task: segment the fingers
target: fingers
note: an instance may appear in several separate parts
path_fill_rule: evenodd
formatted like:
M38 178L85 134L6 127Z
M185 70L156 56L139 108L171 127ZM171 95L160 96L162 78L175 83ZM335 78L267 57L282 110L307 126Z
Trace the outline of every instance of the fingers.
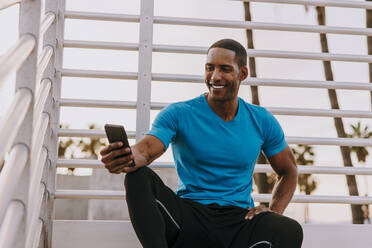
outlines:
M103 156L109 153L113 150L121 148L123 145L123 143L121 142L114 142L116 143L112 143L106 146L101 150L100 154Z
M125 156L131 154L131 151L129 147L124 148L111 150L109 151L111 152L107 152L103 155L102 156L101 161L105 164L107 164L111 162L117 158L118 157Z
M109 170L111 172L115 172L121 168L130 166L133 162L134 158L133 154L132 154L125 156L121 157L117 157L105 163L105 168Z
M246 220L250 220L254 218L254 216L255 216L263 212L271 212L271 210L265 206L264 205L260 205L258 206L253 208L249 208L248 206L247 210L248 208L248 212L246 216L245 217Z

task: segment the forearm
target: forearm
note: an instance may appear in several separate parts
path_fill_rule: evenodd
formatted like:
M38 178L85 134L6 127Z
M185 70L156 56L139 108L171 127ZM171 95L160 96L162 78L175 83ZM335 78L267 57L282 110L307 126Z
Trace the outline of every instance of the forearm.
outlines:
M281 176L279 178L274 187L272 196L272 200L270 203L270 209L275 212L282 214L288 205L293 195L296 188L297 182L297 170L295 169L287 172Z
M152 163L155 159L159 157L163 154L165 150L163 145L160 140L152 136L145 135L145 137L141 139L141 140L131 147L132 152L134 156L136 167L141 167L146 166Z

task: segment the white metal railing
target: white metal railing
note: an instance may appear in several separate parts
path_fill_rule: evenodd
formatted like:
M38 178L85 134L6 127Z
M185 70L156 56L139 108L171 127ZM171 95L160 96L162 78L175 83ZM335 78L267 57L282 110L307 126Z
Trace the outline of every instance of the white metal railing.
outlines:
M41 1L0 0L0 10L17 3L21 3L20 40L0 58L0 85L12 72L17 71L16 94L10 107L0 123L0 165L3 164L6 154L10 152L0 172L0 247L38 247L46 216L43 201L48 194L48 202L53 201L53 195L57 199L125 199L125 192L113 191L81 190L54 190L55 167L90 168L104 168L100 161L82 160L57 160L56 144L59 137L92 137L105 138L103 130L58 129L59 106L68 107L120 108L137 110L137 130L128 132L129 138L140 139L149 126L150 110L160 110L168 104L151 102L151 81L161 81L203 83L203 76L157 73L151 73L152 52L168 53L205 54L207 47L152 44L152 33L154 24L265 30L338 34L372 36L372 28L361 28L269 23L260 22L153 16L153 0L141 0L141 15L134 15L65 11L65 1L46 0L45 14L40 12ZM138 80L137 101L105 101L74 99L60 99L60 85L62 76ZM84 48L138 51L139 61L138 72L129 72L62 69L63 46L73 48ZM140 43L128 43L68 40L63 42L64 18L106 21L133 22L140 24ZM243 82L244 85L359 90L372 91L372 84L363 83L257 78L250 78ZM297 52L247 49L248 56L271 58L372 63L372 55L359 55ZM273 114L284 115L360 118L372 118L372 111L335 110L268 107ZM372 139L331 138L309 137L286 137L288 144L352 146L372 146ZM372 197L348 196L316 196L294 195L292 202L352 204L372 204ZM372 9L372 3L340 0L248 0L252 2L265 2ZM368 168L305 166L300 165L298 169L299 173L351 175L372 175L372 169ZM267 202L271 200L271 194L254 194L254 201ZM254 172L273 172L270 166L258 164ZM150 167L159 168L174 168L173 163L155 163ZM38 59L37 52L41 37L45 46ZM41 82L35 97L36 84ZM51 162L49 173L44 172ZM48 244L48 235L44 235ZM50 228L46 233L51 233Z
M372 168L354 167L330 166L318 166L302 165L298 165L298 174L323 174L346 175L372 175ZM57 167L64 168L82 168L101 169L105 169L103 164L99 160L79 159L61 159L57 161ZM266 164L256 164L254 169L254 173L274 173L272 167ZM174 163L170 162L155 162L150 165L151 168L175 168Z
M359 1L335 0L239 0L237 1L249 2L270 3L291 4L307 5L312 6L336 7L351 8L357 8L372 9L372 3L369 2Z
M190 18L152 16L141 7L141 15L112 14L104 13L69 11L65 11L65 18L70 19L141 23L141 18L152 18L153 24L180 25L207 27L303 32L334 34L372 36L372 28L356 28L329 26L270 23L247 21L236 21ZM364 83L282 79L258 78L250 78L241 83L244 85L333 89L361 90L372 91L372 84ZM368 55L342 54L265 50L247 49L248 56L253 57L330 61L342 61L368 63L372 63L372 56ZM63 98L58 100L61 107L110 108L137 109L137 117L141 116L137 106L144 104L151 110L160 110L168 104L152 102L147 97L134 101L122 101L70 99ZM372 118L372 112L368 111L328 109L318 109L267 107L274 115L283 115L352 118ZM137 80L139 84L144 82L141 76L141 66L137 72L86 70L81 70L65 68L61 71L63 77L76 77ZM91 41L77 40L65 40L63 44L64 48L78 48L138 51L140 57L143 53L140 48L144 45L140 38L140 43ZM287 143L292 144L354 146L372 146L372 140L368 139L305 137L286 137ZM124 199L124 193L118 191L74 190L57 190L55 198L62 199ZM346 196L311 196L295 195L292 202L298 202L360 204L372 204L372 197ZM249 2L262 2L300 4L324 6L372 9L372 3L347 1L295 0L253 0ZM372 175L372 168L327 167L319 166L300 166L298 168L299 173L350 175ZM205 54L208 47L150 44L152 52L165 53L198 54ZM158 73L151 73L151 80L161 82L175 82L204 83L204 76ZM59 137L86 137L105 138L105 133L101 130L59 129L58 133ZM57 167L104 169L100 161L85 160L57 160ZM265 194L256 194L253 199L262 202L269 202L272 195ZM254 172L273 172L271 166L258 164ZM152 163L151 168L174 168L174 163ZM138 138L144 133L129 131L129 138ZM137 120L137 128L140 120L147 122L146 116ZM140 32L145 30L140 27Z
M21 4L19 29L20 37L19 41L4 54L0 58L0 85L13 71L17 71L16 86L16 93L11 105L0 123L0 165L4 164L0 171L0 247L33 248L38 247L43 224L43 218L48 218L51 209L42 211L46 213L41 217L41 208L45 193L48 192L47 181L43 176L48 159L48 151L44 144L50 141L46 139L50 120L50 116L47 109L51 109L52 100L52 83L54 79L54 61L56 37L56 23L57 1L51 0L45 1L46 15L41 14L41 0L27 1L8 1L0 0L0 9L19 3ZM39 58L37 56L39 40L44 39L44 48ZM37 94L34 96L36 85L41 81ZM45 244L51 243L50 238L47 234ZM46 233L51 232L50 227L46 227ZM5 155L10 151L9 155L5 161ZM52 29L54 33L52 38L50 33ZM55 181L53 174L53 179L49 178L51 182Z
M310 25L288 24L266 23L258 22L238 21L207 19L172 17L163 17L159 16L153 18L154 24L182 25L210 27L246 29L267 30L281 31L302 32L323 33L357 35L363 35L372 36L372 29L368 28L354 28L342 27L324 26ZM73 11L65 11L65 18L72 19L92 20L101 21L133 22L139 23L140 16L136 15L111 14L105 13L83 12Z
M0 3L0 10L7 8L20 2L22 0L1 0Z
M1 63L0 72L0 84L5 81L6 78L14 71L18 70L18 69L26 59L33 50L35 47L35 43L36 45L35 39L30 35L23 35L17 43L4 54L0 57L0 65Z
M242 82L242 85L264 86L287 87L313 88L330 89L364 90L371 91L372 89L372 85L368 83L336 82L338 81L324 81L302 80L280 79L258 78L249 78ZM137 80L138 78L137 73L133 72L105 71L86 70L64 69L62 72L62 76L67 77L78 77L97 78L116 79ZM202 76L180 74L152 73L152 81L167 82L177 82L200 83L204 83L204 80Z
M265 108L275 115L283 115L306 116L329 117L366 118L372 118L372 112L370 111L343 110L329 109L331 110L321 109L295 108L273 107L267 107ZM65 107L78 107L101 108L113 108L132 109L136 109L137 102L133 101L118 101L96 100L70 99L60 99L60 106ZM157 103L153 102L151 105L151 110L160 110L170 104L168 103Z

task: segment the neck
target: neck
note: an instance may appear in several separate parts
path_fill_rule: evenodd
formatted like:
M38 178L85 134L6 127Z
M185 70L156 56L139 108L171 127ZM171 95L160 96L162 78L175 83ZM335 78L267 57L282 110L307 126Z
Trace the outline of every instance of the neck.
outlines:
M237 97L232 100L228 101L216 101L212 99L208 93L205 96L208 103L208 104L215 113L225 121L230 121L234 119L237 113L238 109L238 104L239 102Z

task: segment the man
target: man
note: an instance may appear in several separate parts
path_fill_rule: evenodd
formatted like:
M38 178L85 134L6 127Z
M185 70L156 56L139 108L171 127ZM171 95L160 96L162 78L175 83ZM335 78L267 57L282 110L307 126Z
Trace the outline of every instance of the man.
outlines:
M148 248L180 247L189 248L261 248L265 247L296 248L302 246L302 227L295 221L281 215L292 197L297 184L297 171L294 158L284 138L284 134L277 120L264 108L250 104L238 97L239 86L248 75L246 51L242 45L234 40L225 39L216 42L208 50L205 68L205 81L209 92L191 100L172 104L161 111L154 122L151 130L137 143L130 148L123 149L121 143L110 144L101 151L102 161L111 173L127 173L125 180L126 198L130 216L134 229L143 247ZM278 180L274 187L272 200L268 209L263 205L255 207L251 195L254 164L262 148L273 169L278 175ZM164 153L172 142L173 155L180 181L176 193L169 189L156 174L146 166ZM135 160L135 167L130 166ZM116 157L126 155L120 159Z

